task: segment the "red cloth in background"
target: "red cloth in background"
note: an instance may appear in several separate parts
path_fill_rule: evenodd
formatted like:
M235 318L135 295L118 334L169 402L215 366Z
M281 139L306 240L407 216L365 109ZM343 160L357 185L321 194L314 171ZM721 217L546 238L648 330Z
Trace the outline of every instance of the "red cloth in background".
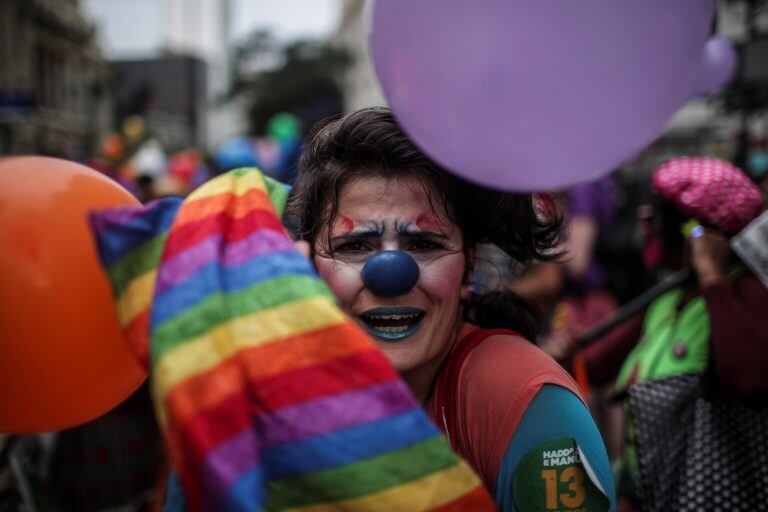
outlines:
M745 274L740 276L731 283L723 283L710 286L702 291L710 317L711 336L710 340L711 354L715 372L723 386L728 390L745 396L768 395L768 290L753 274Z
M646 310L642 310L583 349L580 353L584 361L590 383L598 385L607 384L616 377L625 359L640 339Z

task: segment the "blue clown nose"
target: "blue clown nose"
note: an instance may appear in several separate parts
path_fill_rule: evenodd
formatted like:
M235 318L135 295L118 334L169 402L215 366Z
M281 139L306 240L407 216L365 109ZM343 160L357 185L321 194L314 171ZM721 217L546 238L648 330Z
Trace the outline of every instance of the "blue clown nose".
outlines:
M396 296L405 294L413 288L417 282L420 274L418 265L412 257L403 251L395 250L380 251L370 258L363 267L362 275L365 285L375 294L381 296Z

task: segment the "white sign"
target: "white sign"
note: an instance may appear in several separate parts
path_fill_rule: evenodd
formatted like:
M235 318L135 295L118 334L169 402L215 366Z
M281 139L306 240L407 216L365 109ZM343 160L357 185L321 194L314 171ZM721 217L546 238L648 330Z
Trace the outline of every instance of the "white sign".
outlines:
M732 248L742 260L755 274L763 283L768 288L768 209L749 224L739 233L732 238L730 243Z

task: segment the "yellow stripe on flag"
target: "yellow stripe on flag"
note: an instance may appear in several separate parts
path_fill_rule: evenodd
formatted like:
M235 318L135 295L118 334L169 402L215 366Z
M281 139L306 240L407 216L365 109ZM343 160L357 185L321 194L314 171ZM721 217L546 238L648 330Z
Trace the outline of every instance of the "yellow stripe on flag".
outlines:
M128 285L120 295L116 302L119 321L121 326L125 327L139 314L149 307L153 296L153 292L156 279L156 270L151 270L130 281Z
M345 321L348 319L328 297L312 297L240 317L214 327L198 338L183 342L177 347L170 350L155 364L153 371L155 378L153 385L155 393L162 397L177 384L189 377L208 370L218 365L241 349L247 348L328 327Z
M464 462L460 462L435 474L411 481L383 491L346 500L291 509L292 512L334 512L340 510L353 510L357 512L384 512L402 510L425 510L438 507L451 502L473 490L481 484L479 479Z
M236 196L240 196L255 188L268 192L266 185L260 173L255 171L242 174L238 174L230 172L217 177L200 187L189 195L185 201L187 204L197 200L224 193L230 193Z

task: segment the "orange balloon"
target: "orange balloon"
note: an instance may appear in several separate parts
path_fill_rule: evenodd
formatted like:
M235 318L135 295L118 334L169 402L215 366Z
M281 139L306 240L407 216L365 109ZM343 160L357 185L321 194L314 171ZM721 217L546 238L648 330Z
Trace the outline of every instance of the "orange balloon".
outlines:
M105 413L128 397L146 379L146 374L129 349L120 330L108 281L98 262L96 248L87 219L87 212L111 206L137 204L137 200L112 180L80 164L46 157L16 157L0 160L0 341L0 432L29 433L58 430L84 423Z

